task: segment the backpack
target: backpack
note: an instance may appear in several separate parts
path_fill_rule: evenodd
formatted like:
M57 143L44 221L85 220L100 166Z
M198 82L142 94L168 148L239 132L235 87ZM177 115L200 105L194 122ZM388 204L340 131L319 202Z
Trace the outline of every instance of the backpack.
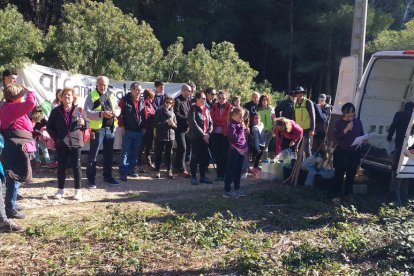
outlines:
M322 108L314 102L313 102L315 113L315 123L327 123L328 119L327 115L326 114Z

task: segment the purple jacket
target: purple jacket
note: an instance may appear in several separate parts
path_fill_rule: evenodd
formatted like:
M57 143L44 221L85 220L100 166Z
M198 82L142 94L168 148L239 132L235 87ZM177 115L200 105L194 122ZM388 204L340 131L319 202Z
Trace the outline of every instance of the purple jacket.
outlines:
M227 131L227 135L229 143L231 148L237 150L239 154L243 155L247 154L248 150L248 148L245 135L244 128L241 124L231 119L228 125Z
M346 150L348 151L355 150L355 147L351 147L351 145L357 136L358 137L364 135L363 127L362 126L362 122L358 119L354 118L353 121L353 128L350 130L345 134L344 135L344 130L349 122L342 119L338 120L335 125L334 134L334 136L337 141L337 149Z

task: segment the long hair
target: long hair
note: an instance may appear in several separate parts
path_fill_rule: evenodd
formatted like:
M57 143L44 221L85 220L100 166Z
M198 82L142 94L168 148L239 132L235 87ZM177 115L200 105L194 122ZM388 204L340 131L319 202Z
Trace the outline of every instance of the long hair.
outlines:
M283 128L287 131L285 132L291 132L292 128L292 124L291 120L288 119L283 117L279 117L281 118L277 118L275 122L277 127L280 126L285 127Z
M260 110L264 108L265 108L263 105L263 102L266 98L268 105L267 107L266 105L266 108L270 105L270 99L268 95L266 94L264 94L260 96L258 105L257 109Z

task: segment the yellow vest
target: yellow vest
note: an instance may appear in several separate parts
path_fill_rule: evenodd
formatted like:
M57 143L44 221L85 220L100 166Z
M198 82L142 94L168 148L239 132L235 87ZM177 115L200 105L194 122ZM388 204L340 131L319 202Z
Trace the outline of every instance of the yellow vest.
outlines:
M310 129L311 125L310 116L306 106L307 104L308 99L306 98L304 98L301 105L299 106L297 103L297 101L295 101L294 106L295 116L295 120L302 129Z
M90 128L94 130L98 130L98 129L102 128L102 119L98 119L100 120L90 120ZM100 97L100 95L98 91L97 90L93 90L91 93L91 97L92 101L93 102L97 101ZM116 98L115 98L114 94L111 93L109 98L110 98L111 105L113 110L114 110L117 104ZM92 110L98 111L102 110L101 104ZM115 116L114 118L114 127L118 126L117 125L117 120Z

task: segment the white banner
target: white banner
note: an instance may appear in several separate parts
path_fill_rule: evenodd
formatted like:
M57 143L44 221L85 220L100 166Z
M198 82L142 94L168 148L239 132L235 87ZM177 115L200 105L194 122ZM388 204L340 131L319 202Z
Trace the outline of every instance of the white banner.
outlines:
M33 64L32 65L28 65L18 72L18 76L17 83L22 84L36 93L38 103L47 115L50 113L57 89L61 89L67 86L71 86L75 88L78 96L78 105L82 107L87 96L96 86L97 77L78 74L73 74L70 72ZM130 86L134 81L120 81L110 80L109 85L114 92L119 101L127 92L128 94ZM164 90L166 94L174 98L180 94L182 83L164 83ZM120 149L122 138L121 131L115 129L115 133L114 149ZM144 89L152 88L151 89L155 90L154 84L151 82L139 82ZM86 144L83 150L88 150L90 145Z
M70 86L74 87L78 95L78 105L83 107L86 96L94 89L95 89L97 77L72 73L67 71L32 64L26 66L18 72L18 78L17 82L29 88L33 89L37 96L39 105L41 105L45 113L49 114L51 108L51 104L55 98L56 89L61 89L66 86ZM117 98L120 99L129 92L130 85L135 81L120 81L110 80L109 84L115 92ZM166 94L171 96L174 98L180 94L182 83L164 83L164 89ZM155 90L153 82L140 82L141 86L145 89L151 88Z

